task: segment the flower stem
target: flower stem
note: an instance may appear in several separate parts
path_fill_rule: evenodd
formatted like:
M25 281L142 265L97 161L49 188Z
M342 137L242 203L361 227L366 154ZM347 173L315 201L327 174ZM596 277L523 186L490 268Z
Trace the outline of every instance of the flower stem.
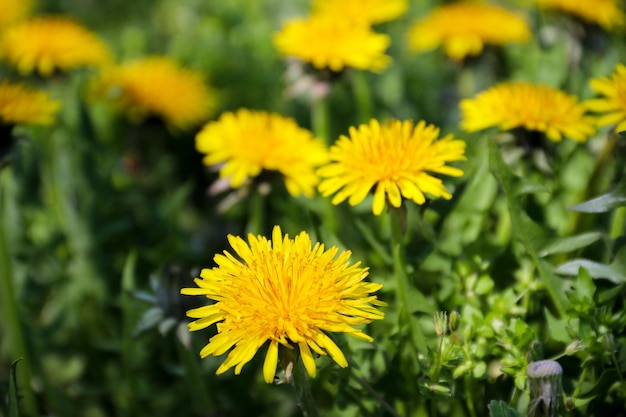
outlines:
M265 218L265 203L264 198L258 186L253 188L251 192L247 228L247 232L256 235L262 234L264 232Z
M359 119L358 123L368 123L372 116L372 106L371 95L366 73L363 71L355 71L351 73L351 78L353 86L353 90Z
M26 341L21 320L19 318L19 313L17 303L17 295L14 288L13 261L7 243L9 239L6 226L8 219L3 215L0 219L0 299L2 303L2 312L6 326L5 330L9 340L9 351L13 359L23 358L18 375L21 388L20 393L23 399L24 411L29 415L38 415L36 401L30 386L32 379L32 362L26 347ZM8 190L11 179L11 168L0 170L0 212L7 213L8 197Z
M312 130L315 136L323 140L326 144L330 144L329 121L329 113L327 95L323 95L313 99L311 106L311 120Z
M391 241L394 272L397 280L396 297L399 304L401 322L404 321L407 327L410 341L415 351L425 356L427 355L427 346L425 337L418 322L412 317L409 305L408 290L410 285L408 281L408 274L406 269L406 265L403 223L403 207L392 209L390 214L391 228ZM416 357L414 365L419 371L419 362ZM417 288L413 287L412 290L423 297Z
M298 405L305 417L320 417L309 386L308 376L303 364L299 359L300 354L298 349L288 349L280 344L278 357L282 367L285 371L285 378L294 388Z

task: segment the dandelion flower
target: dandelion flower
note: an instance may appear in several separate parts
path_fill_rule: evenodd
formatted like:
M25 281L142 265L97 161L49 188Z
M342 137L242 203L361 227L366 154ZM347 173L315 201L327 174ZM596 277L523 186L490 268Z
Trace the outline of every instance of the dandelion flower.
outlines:
M241 109L236 112L229 112L222 115L218 121L207 123L196 138L196 147L199 152L206 154L204 161L205 165L223 164L220 170L220 177L230 179L230 185L234 188L240 187L250 178L258 176L262 170L277 171L284 177L286 187L290 194L296 196L300 194L311 196L318 181L315 168L327 161L327 150L321 139L315 138L311 132L298 126L294 120L277 114Z
M328 68L333 71L338 72L347 67L377 72L381 72L389 65L391 58L384 53L390 42L389 36L373 32L370 26L364 22L357 22L334 15L324 15L314 15L308 19L296 19L288 22L274 38L274 44L282 54L295 57L312 64L315 68L320 69Z
M0 0L0 29L14 22L27 15L31 9L32 5L32 0Z
M370 343L373 339L355 327L385 317L375 306L386 305L370 294L378 291L383 285L363 281L368 274L367 268L361 268L359 262L350 265L351 251L340 252L336 246L326 250L323 244L317 243L313 246L308 233L302 232L293 239L283 235L279 226L274 226L271 241L262 236L248 235L248 243L239 237L227 236L234 253L226 251L213 257L217 267L202 270L195 282L199 288L183 288L181 294L205 296L216 303L188 311L187 315L195 320L189 324L190 331L201 330L217 322L217 333L200 352L201 357L221 355L232 349L216 373L221 374L235 366L235 374L239 374L243 366L250 361L261 347L269 342L263 368L264 380L269 383L274 379L278 358L279 344L292 349L296 344L305 369L313 378L317 372L312 351L320 355L328 355L343 368L349 364L340 349L326 332L344 332Z
M446 189L441 180L431 174L441 174L460 177L463 173L460 169L446 165L446 163L459 160L464 160L465 142L455 139L450 134L438 140L439 128L421 121L416 125L410 121L391 120L383 125L372 119L369 124L362 124L358 128L350 127L349 132L350 138L342 135L330 150L330 163L318 170L318 174L324 178L317 187L324 197L336 193L332 200L332 204L338 204L349 198L348 203L353 206L363 201L369 192L374 188L373 214L378 215L382 213L386 199L393 207L400 207L403 197L422 205L425 201L425 194L450 199L451 195Z
M582 142L595 132L594 123L594 118L585 114L585 107L579 102L577 97L546 85L536 85L526 82L505 82L480 93L475 98L462 100L460 104L461 114L461 128L469 132L473 132L496 126L503 130L522 128L533 131L544 132L551 141L561 141L563 137L568 137L576 141Z
M343 0L339 1L335 0L314 0L312 7L314 14L326 14L340 16L344 19L353 20L361 20L373 24L394 20L406 12L408 8L408 0Z
M38 17L13 25L6 30L0 40L0 56L18 69L21 74L29 74L36 71L43 76L50 76L55 70L66 71L80 67L100 67L110 61L110 53L104 43L94 34L76 22L66 17L60 16L49 16L47 17Z
M570 14L588 22L596 24L608 30L621 29L626 25L626 15L620 1L616 0L537 0L538 5L542 8L548 10L558 10Z
M481 53L485 44L502 45L512 43L522 43L528 41L531 37L531 32L524 18L517 14L495 5L471 1L463 1L439 6L423 19L415 23L409 32L409 47L418 52L427 51L442 46L447 55L456 60L461 60L469 56L475 56Z
M149 116L160 117L173 126L182 129L204 122L215 108L215 95L205 84L201 74L184 68L167 57L151 56L129 62L120 66L107 69L101 75L96 88L103 90L119 109L125 112L131 121L138 122Z
M596 123L600 126L616 124L615 130L618 132L626 131L626 66L622 64L618 64L615 71L610 78L591 79L590 84L593 90L604 97L586 101L584 105L593 112L606 113L599 117Z
M0 124L4 125L27 124L51 124L60 106L58 102L52 100L47 93L41 91L33 90L20 83L11 83L3 80L0 84Z

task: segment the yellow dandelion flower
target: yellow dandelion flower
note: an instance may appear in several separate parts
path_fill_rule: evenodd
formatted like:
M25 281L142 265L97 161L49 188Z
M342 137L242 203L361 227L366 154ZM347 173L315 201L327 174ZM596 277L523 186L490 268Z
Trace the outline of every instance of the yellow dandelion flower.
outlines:
M353 20L362 20L374 24L380 23L393 20L404 14L408 8L408 0L343 0L339 1L335 0L314 0L312 7L314 14L327 14L339 16L344 19Z
M469 132L473 132L496 126L503 130L522 128L533 131L544 132L551 141L561 141L564 136L579 142L584 141L595 132L594 123L594 118L585 114L586 110L577 97L545 85L536 85L526 82L506 82L479 93L475 98L462 100L460 104L461 114L461 128Z
M0 29L20 19L25 16L30 12L32 5L32 0L0 0Z
M214 94L205 84L201 74L184 68L167 57L152 56L129 62L120 66L109 68L103 71L96 87L105 93L121 111L125 112L131 121L138 122L149 116L158 116L174 127L183 129L204 122L214 110L216 105L216 100Z
M262 236L248 235L248 244L242 238L229 235L228 239L235 255L227 251L214 257L217 267L202 270L195 282L199 288L183 288L181 294L206 296L216 303L186 312L190 318L197 319L189 324L190 331L201 330L217 322L217 333L200 352L201 358L210 355L219 356L232 349L216 373L221 374L234 366L236 375L252 359L259 349L269 341L263 368L264 380L270 384L274 379L278 358L279 344L291 348L296 345L305 368L312 378L316 373L315 361L311 350L320 355L328 354L341 368L349 365L341 350L326 333L331 332L344 332L370 343L372 338L354 327L385 317L375 306L386 305L374 295L383 285L363 281L368 274L367 268L360 268L360 262L350 265L351 251L340 252L336 246L326 250L323 244L317 243L313 246L308 233L302 232L293 239L283 235L279 226L274 226L271 241Z
M258 176L262 170L277 171L284 177L286 187L290 194L296 196L300 194L311 196L318 181L315 168L328 160L327 150L322 140L314 137L311 132L298 126L294 120L277 114L241 109L234 113L229 112L222 115L218 121L208 123L196 137L196 147L198 151L205 154L204 163L208 165L223 164L220 170L220 176L230 180L230 185L234 188L240 187L250 178Z
M349 132L350 137L342 135L330 150L330 163L317 171L323 179L317 188L325 197L337 192L331 202L336 205L349 198L348 203L353 206L363 201L374 186L373 214L380 215L383 211L387 200L393 207L400 207L403 197L422 205L425 201L425 194L450 199L451 195L443 185L442 180L431 174L440 174L459 177L464 173L459 169L445 164L452 161L464 160L465 141L454 139L452 134L438 140L439 128L421 121L416 125L411 121L390 120L382 126L377 120L371 120L369 124L362 124L358 128L350 127Z
M346 67L381 72L389 65L391 58L384 53L390 43L390 39L388 35L375 33L366 22L356 22L333 15L316 15L306 19L297 19L287 22L280 32L274 36L274 44L283 55L295 57L312 64L315 68L320 69L328 68L336 72L340 71Z
M76 22L66 17L60 16L49 16L47 17L38 17L13 25L6 30L0 40L0 56L14 66L23 74L29 74L36 71L43 76L50 76L55 70L65 71L80 67L101 66L110 61L110 53L106 46L98 37Z
M600 126L616 124L615 131L620 132L626 131L626 66L620 63L616 67L615 71L610 78L605 77L597 79L592 79L590 82L591 88L597 93L605 97L594 99L586 101L584 105L593 112L606 113L598 118L597 123Z
M47 93L41 91L33 90L20 83L12 83L4 81L0 83L0 124L4 125L25 124L51 124L59 108L60 104L52 100Z
M558 10L570 14L588 22L596 24L608 30L623 29L626 25L626 15L621 4L624 3L617 0L578 0L574 1L570 0L536 0L538 5L542 8L548 10Z
M409 31L408 37L409 47L418 52L427 51L442 46L447 55L456 60L461 60L469 56L475 56L481 53L485 44L502 45L512 43L522 43L528 41L531 37L531 32L525 19L519 15L499 6L471 1L463 1L456 3L451 3L437 7L427 16L415 23Z

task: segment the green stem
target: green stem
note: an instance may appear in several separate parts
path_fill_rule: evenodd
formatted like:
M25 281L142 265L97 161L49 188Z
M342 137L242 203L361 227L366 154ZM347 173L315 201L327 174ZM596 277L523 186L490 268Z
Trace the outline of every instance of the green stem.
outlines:
M465 374L464 379L464 387L466 400L466 404L470 415L470 417L476 417L476 411L474 406L473 391L471 388L473 385L469 374Z
M27 350L23 326L19 316L16 294L13 281L13 260L7 244L10 240L7 234L6 224L7 220L4 215L0 220L0 297L3 315L6 326L5 330L9 340L9 351L13 359L23 358L18 375L21 389L20 393L23 399L25 413L33 416L38 415L36 401L30 385L33 378L32 364L30 356ZM1 211L6 214L8 202L7 189L11 180L11 168L0 171L0 203Z
M390 214L391 228L391 246L395 276L397 280L396 295L399 304L401 321L404 321L407 326L410 341L415 351L426 357L428 353L425 337L418 322L412 317L408 295L408 290L410 286L408 279L408 274L406 268L406 264L403 225L403 217L401 213L402 207L392 209ZM419 362L416 360L414 364L419 371ZM418 289L414 287L413 290L420 293Z
M247 232L256 235L264 234L265 224L265 204L264 197L256 186L252 191L250 198L249 215L248 219Z
M350 376L354 378L380 405L391 415L394 417L401 417L397 410L396 410L377 392L362 378L355 374L351 368Z
M356 104L359 123L367 123L372 117L372 103L370 90L367 78L367 73L363 71L353 71L351 75L354 97Z
M579 395L585 382L589 367L584 367L577 384L574 392L572 396L574 398L578 398Z
M314 400L311 392L307 373L301 361L297 361L294 367L293 374L292 384L295 390L299 407L302 411L304 417L319 417L319 415L316 404Z
M178 354L182 361L185 371L185 375L192 397L195 402L195 407L199 415L205 414L210 410L216 412L215 408L220 404L213 397L210 389L208 389L200 370L201 368L198 360L198 356L185 346L176 338L175 344L177 348Z
M313 99L311 107L311 120L312 130L315 136L323 140L326 144L330 144L331 142L329 130L329 112L327 94Z

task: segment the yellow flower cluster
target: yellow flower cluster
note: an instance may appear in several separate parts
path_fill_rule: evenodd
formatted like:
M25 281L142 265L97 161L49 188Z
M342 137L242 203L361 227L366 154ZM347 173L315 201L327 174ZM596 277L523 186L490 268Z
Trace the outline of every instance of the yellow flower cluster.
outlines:
M3 80L0 84L0 124L4 125L27 124L48 124L52 123L60 105L57 101L52 100L47 93L31 89L20 83L11 83Z
M600 126L615 125L615 131L620 132L626 131L626 65L619 63L610 78L604 77L590 80L591 88L597 93L604 97L590 100L584 103L587 108L594 112L601 113L605 113L597 119L597 124Z
M538 5L543 9L564 12L570 14L590 23L594 23L608 30L623 29L626 25L626 15L623 8L623 2L616 0L536 0Z

